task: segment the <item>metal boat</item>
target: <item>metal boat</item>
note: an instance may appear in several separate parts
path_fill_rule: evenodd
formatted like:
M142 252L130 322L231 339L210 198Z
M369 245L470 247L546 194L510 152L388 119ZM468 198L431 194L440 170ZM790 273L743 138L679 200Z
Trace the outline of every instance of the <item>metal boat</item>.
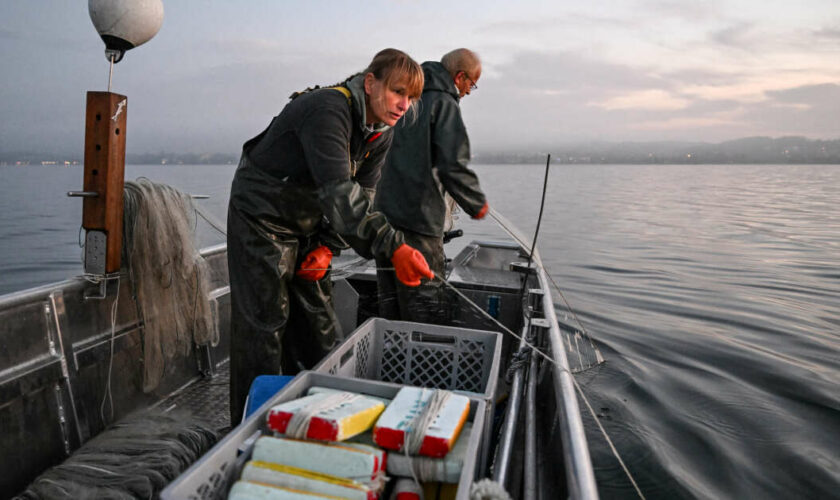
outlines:
M101 408L110 388L114 420L146 406L188 409L205 418L210 415L218 429L229 428L227 386L229 295L224 245L202 250L212 271L210 300L219 341L216 346L196 346L189 355L173 358L159 387L148 394L142 390L144 323L127 281L112 282L104 298L90 298L100 292L100 286L78 278L0 297L0 340L4 359L0 371L0 420L3 424L1 467L4 472L0 491L14 494L45 469L59 462L106 427ZM514 241L500 242L472 241L448 265L448 282L462 294L454 322L459 327L499 331L503 337L494 413L497 422L488 443L482 444L490 457L485 468L476 468L475 478L496 477L515 498L598 498L571 372L566 357L571 344L557 321L548 278L538 259L529 267L526 248ZM377 313L376 276L372 264L349 255L336 259L334 278L336 306L344 331L351 332ZM534 365L507 372L522 342L513 333L522 338L530 337L555 363L534 355ZM117 305L112 325L112 306Z

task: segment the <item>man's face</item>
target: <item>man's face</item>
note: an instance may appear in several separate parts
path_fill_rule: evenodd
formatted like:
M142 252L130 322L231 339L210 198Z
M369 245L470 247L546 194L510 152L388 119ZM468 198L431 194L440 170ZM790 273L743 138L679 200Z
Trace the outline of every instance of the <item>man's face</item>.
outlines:
M462 98L466 95L470 95L471 92L477 89L477 82L480 77L481 72L480 68L470 73L464 70L457 72L454 81L455 85L459 92L459 97Z

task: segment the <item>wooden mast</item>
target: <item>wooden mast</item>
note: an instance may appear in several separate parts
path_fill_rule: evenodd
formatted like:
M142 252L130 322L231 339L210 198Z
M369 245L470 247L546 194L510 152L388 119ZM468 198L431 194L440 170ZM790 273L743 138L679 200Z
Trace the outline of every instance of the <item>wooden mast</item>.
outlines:
M85 270L90 273L103 274L118 272L121 264L123 213L123 200L127 112L127 98L117 93L88 91L87 99L84 164L84 191L97 195L84 197L82 226L86 229L85 246Z

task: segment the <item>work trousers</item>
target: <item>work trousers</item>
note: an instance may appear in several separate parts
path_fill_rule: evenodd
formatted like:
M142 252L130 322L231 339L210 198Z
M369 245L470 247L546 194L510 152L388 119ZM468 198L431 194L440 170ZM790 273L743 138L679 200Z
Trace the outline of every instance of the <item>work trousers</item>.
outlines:
M251 383L257 375L293 374L302 369L311 368L333 348L340 333L332 299L332 286L329 272L319 281L308 281L295 276L295 271L305 256L320 243L312 239L268 229L231 206L228 212L228 241L227 252L231 299L230 394L231 425L236 426L240 421Z
M380 316L387 319L442 324L451 324L453 317L453 295L442 281L445 275L445 257L442 238L424 235L402 228L397 228L404 233L405 243L417 249L425 258L436 279L429 280L423 279L421 285L414 287L405 286L397 279L393 270L383 270L393 268L391 260L377 259L377 273L379 312Z

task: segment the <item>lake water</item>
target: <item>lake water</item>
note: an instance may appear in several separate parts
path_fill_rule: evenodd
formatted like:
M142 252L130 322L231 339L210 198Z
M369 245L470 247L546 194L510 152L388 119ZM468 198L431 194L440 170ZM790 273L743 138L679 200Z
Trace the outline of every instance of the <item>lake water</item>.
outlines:
M837 498L840 487L840 166L695 165L687 166L552 165L539 244L543 261L606 359L606 363L576 376L646 498ZM82 200L66 198L65 191L81 189L82 167L0 167L0 294L57 281L82 272L79 238ZM481 165L475 167L492 206L531 236L536 224L544 170L537 165ZM126 179L142 176L211 198L197 203L222 222L234 166L128 166ZM586 410L582 407L601 498L636 498L635 493ZM486 238L504 235L491 221L462 221ZM202 246L224 240L204 222L199 227ZM559 317L568 314L557 300Z

